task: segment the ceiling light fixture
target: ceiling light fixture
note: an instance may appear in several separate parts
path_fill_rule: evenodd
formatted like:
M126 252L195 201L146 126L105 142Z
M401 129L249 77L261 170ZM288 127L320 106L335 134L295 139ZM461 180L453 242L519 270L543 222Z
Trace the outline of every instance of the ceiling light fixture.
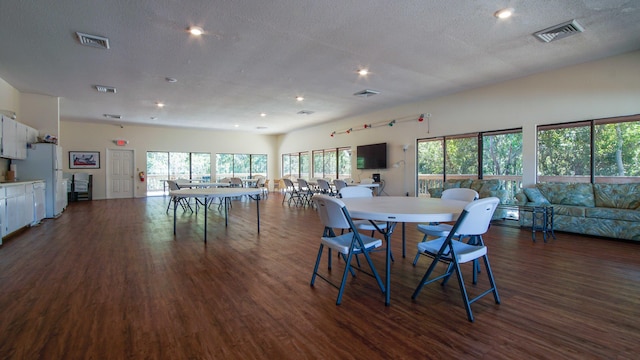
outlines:
M264 113L260 113L261 118L262 117L266 117L267 114L263 112Z
M204 32L204 31L201 27L195 26L193 26L188 28L189 33L195 36L201 36Z
M512 8L506 8L496 11L494 14L494 16L500 19L506 19L512 16L513 14L514 9Z
M296 96L296 101L303 101L304 99L304 97L302 96Z
M360 76L364 76L368 75L369 72L368 69L364 68L362 69L360 69L359 68L358 73Z
M177 81L177 79L175 78L170 77L166 77L165 80L170 83L176 83Z
M162 102L158 102L156 103L157 107L162 108L166 105Z

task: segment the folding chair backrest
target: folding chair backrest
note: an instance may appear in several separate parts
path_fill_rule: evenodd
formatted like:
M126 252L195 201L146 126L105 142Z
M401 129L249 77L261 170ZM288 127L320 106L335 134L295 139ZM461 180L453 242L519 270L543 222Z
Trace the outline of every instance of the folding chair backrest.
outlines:
M467 204L451 232L467 235L481 235L487 232L494 212L500 201L498 197L489 197L473 201Z
M345 204L340 200L328 195L320 194L315 194L312 199L315 203L322 223L325 227L333 228L346 229L352 228L343 211Z
M317 179L317 183L319 188L324 191L331 191L331 189L329 183L324 179Z
M232 177L230 180L230 184L233 186L242 187L243 184L242 179L241 179L237 177Z
M171 180L167 180L168 185L170 190L179 190L180 188L176 182L176 181Z
M333 180L334 185L338 191L343 188L346 187L347 187L347 183L343 180L335 179L337 180Z
M294 185L292 180L288 178L283 178L282 180L284 183L286 187L286 188L290 190L290 189L294 188Z
M479 198L479 194L475 190L467 188L450 188L452 189L447 189L442 192L441 198L444 199L455 200L459 200L469 202L473 201Z
M371 189L361 186L348 186L340 189L339 193L342 198L353 198L372 197L373 195Z
M303 189L307 189L308 188L308 184L307 181L301 178L297 180L299 187L299 188Z

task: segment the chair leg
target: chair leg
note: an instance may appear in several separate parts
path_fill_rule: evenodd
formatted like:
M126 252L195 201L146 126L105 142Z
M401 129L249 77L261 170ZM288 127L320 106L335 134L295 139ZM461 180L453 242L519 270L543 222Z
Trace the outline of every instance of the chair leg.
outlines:
M419 260L421 253L419 250L416 254L416 255L413 262L413 266L416 266L418 260ZM424 235L422 241L420 242L425 242L427 239L427 235Z
M317 259L315 264L314 269L311 280L310 285L311 286L313 286L315 282L316 276L318 272L318 268L320 263L324 245L322 244L321 244L318 252Z

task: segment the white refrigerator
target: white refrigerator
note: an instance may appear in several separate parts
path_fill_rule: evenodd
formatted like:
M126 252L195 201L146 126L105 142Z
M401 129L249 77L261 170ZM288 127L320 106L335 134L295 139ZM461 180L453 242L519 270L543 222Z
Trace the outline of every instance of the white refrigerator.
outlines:
M36 143L31 145L27 150L27 158L24 160L12 160L12 164L16 164L16 173L18 180L24 181L31 180L44 180L46 184L45 195L45 216L48 218L54 218L61 214L67 205L67 196L66 181L63 177L62 148L56 144L44 143Z

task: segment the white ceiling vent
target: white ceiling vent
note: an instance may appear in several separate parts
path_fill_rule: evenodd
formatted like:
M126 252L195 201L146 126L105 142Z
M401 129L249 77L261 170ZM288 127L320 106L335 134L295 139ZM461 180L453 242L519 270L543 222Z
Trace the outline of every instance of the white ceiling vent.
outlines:
M584 29L575 19L570 21L560 24L554 26L534 33L533 35L541 41L546 43L564 38L584 31Z
M107 93L116 93L116 88L114 87L100 85L96 85L95 87L98 92Z
M121 115L113 114L104 114L104 117L111 119L121 119L122 117Z
M360 91L353 94L353 95L361 97L368 97L379 94L381 92L379 91L369 89L365 89L365 90Z
M76 32L79 42L83 45L99 48L105 49L109 49L109 39L104 37Z
M314 111L306 110L302 110L298 112L297 113L297 114L302 115L310 115L314 113Z

